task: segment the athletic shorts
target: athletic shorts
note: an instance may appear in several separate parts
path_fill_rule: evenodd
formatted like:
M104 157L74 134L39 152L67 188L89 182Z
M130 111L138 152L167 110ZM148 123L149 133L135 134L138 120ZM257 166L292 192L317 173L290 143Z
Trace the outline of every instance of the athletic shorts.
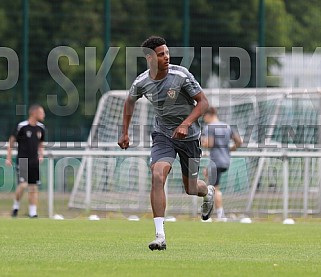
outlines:
M219 184L221 177L222 174L227 171L228 168L224 168L216 167L216 166L212 161L208 167L208 184L211 185L215 186L219 185Z
M26 182L29 184L35 184L39 185L40 184L39 177L39 160L29 160L26 158L19 158L19 161L16 166L18 182L19 184L22 183Z
M157 162L164 161L169 163L172 165L178 154L181 167L182 175L192 179L198 178L199 169L199 165L202 151L201 152L199 140L185 141L176 140L168 137L161 133L157 132L152 132L152 139L151 160L150 164L152 165Z

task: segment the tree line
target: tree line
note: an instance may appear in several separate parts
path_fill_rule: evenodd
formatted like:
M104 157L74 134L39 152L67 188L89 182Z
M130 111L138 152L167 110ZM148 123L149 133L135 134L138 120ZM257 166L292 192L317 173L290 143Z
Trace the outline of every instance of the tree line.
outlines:
M49 1L29 0L29 101L42 104L48 109L48 95L57 95L59 104L66 105L68 100L65 92L52 78L48 72L47 61L50 51L60 45L71 47L75 50L79 58L79 65L70 65L67 58L62 58L58 61L62 71L75 85L79 98L79 106L72 114L57 118L52 112L48 111L47 122L57 129L65 125L67 129L76 126L82 130L81 139L86 137L100 96L105 90L92 95L92 99L85 98L85 47L96 47L96 61L92 64L98 70L104 58L106 49L105 32L110 27L110 46L121 47L108 75L108 84L111 89L126 89L126 47L139 46L146 37L152 34L164 36L170 46L184 46L184 35L186 31L184 8L184 0L175 1L171 0L110 0L110 21L106 20L105 0L61 0ZM230 46L241 47L253 55L258 42L259 10L259 0L190 0L189 13L189 45L195 47L195 56L190 70L199 78L201 58L200 47L211 47L213 58L212 71L208 71L208 76L218 72L218 61L214 58L218 55L219 47ZM266 46L282 46L289 50L295 46L302 46L306 52L313 52L321 43L321 2L317 0L302 1L298 0L265 0L265 38ZM16 86L10 90L0 92L0 103L2 111L1 121L5 124L10 124L12 120L16 120L15 104L23 104L21 73L23 59L22 52L23 8L22 1L2 0L0 4L0 47L9 47L16 51L20 62L20 77ZM7 75L7 65L5 59L0 59L0 78L5 79ZM138 71L142 71L146 66L143 60L139 60ZM238 61L232 61L232 70L238 71ZM53 140L60 139L58 130L51 135ZM73 130L67 140L76 140ZM5 130L1 137L6 137L9 131ZM248 85L255 86L255 81ZM88 109L85 112L85 101ZM106 22L111 24L106 27Z

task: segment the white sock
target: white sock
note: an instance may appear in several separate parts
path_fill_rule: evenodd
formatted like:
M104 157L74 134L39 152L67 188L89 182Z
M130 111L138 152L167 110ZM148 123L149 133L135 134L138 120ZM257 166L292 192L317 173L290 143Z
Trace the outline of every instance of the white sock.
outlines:
M224 212L223 208L217 208L216 212L217 210L217 218L219 218L219 219L224 217Z
M37 206L35 205L29 205L29 216L33 216L37 215Z
M19 210L20 206L20 202L15 199L14 198L13 209Z
M164 217L155 217L154 220L155 227L156 233L157 234L163 235L165 238L164 225Z

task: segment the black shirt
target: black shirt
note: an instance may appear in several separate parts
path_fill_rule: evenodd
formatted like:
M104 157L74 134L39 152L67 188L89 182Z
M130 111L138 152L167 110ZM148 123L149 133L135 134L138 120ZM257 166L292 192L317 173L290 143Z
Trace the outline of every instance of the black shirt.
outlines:
M38 160L38 150L40 142L44 142L45 132L45 127L42 123L38 122L35 126L30 125L29 121L25 121L18 123L12 134L15 138L18 144L18 158L27 158L31 160Z

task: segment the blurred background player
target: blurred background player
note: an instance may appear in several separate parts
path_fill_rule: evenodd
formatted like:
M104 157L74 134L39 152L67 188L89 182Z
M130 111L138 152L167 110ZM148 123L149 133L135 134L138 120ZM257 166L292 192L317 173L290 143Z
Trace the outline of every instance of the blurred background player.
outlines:
M216 108L210 107L205 113L203 117L204 121L207 125L204 129L204 131L201 139L201 143L203 147L209 148L210 152L210 162L208 166L204 171L204 175L206 176L208 184L215 187L215 206L217 214L217 218L221 219L225 217L223 207L222 194L219 188L219 184L222 173L226 172L228 170L230 163L230 151L234 151L241 146L242 140L238 134L234 132L231 127L227 124L219 120ZM234 142L232 146L230 146L231 139Z
M118 143L122 149L127 149L129 145L128 129L134 109L136 101L143 96L149 100L155 109L155 118L154 131L152 135L151 165L152 175L151 202L157 238L148 245L151 250L162 250L166 249L164 226L164 218L166 206L166 199L164 189L165 182L177 154L179 155L183 182L186 193L190 195L197 195L204 198L202 216L209 216L213 206L214 187L208 187L204 181L198 180L199 165L201 153L199 138L200 138L200 126L198 120L208 108L208 101L202 89L191 73L184 67L170 64L169 50L164 39L160 37L152 36L143 42L142 46L149 69L136 78L132 85L124 105L122 134Z
M9 139L6 163L8 166L12 165L12 148L14 147L14 143L17 142L18 146L18 151L16 165L18 181L18 185L16 189L12 213L12 217L17 217L20 206L20 201L26 188L28 187L29 209L29 217L34 218L38 217L37 213L38 193L38 185L40 184L39 171L39 161L42 161L43 157L43 143L45 135L45 126L40 122L44 120L45 114L43 107L36 104L29 107L29 116L28 120L20 122L15 128Z

